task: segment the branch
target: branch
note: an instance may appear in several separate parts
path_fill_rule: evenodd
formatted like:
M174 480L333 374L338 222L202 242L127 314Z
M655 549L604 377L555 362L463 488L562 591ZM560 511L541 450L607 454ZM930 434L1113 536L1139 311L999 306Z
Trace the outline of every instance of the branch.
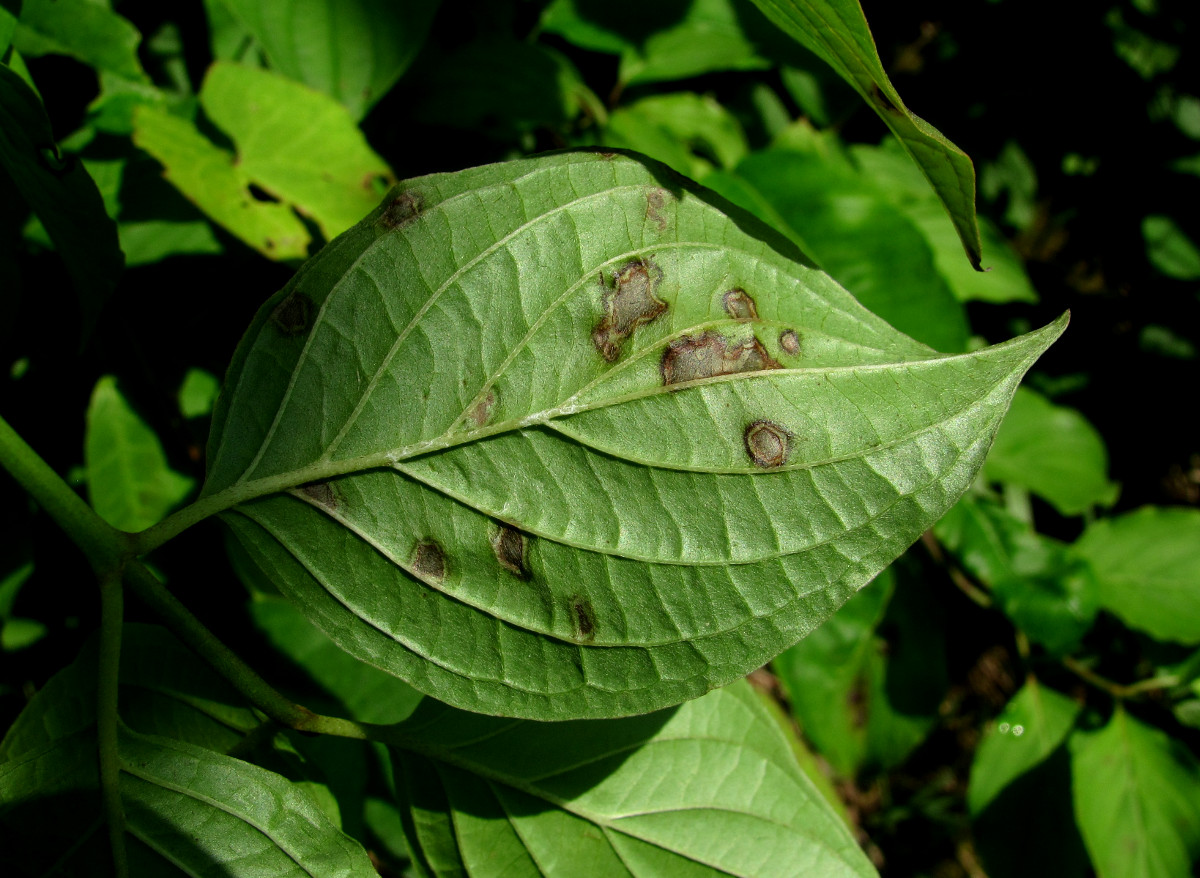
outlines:
M99 777L103 807L108 828L114 875L118 878L125 878L129 875L125 837L125 817L120 789L120 760L118 748L118 695L123 614L123 588L119 569L103 576L100 583L101 605L96 712Z

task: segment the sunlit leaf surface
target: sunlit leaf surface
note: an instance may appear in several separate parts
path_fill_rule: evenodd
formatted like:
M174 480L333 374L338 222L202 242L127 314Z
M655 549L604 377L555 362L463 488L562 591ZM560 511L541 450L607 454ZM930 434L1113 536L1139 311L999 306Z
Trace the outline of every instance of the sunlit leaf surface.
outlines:
M378 211L327 247L261 310L236 354L215 415L203 509L222 511L248 556L342 648L457 707L536 718L599 717L641 712L693 698L750 671L810 631L932 524L970 484L1021 375L1065 325L1065 320L1004 345L961 356L940 355L887 326L760 224L660 166L616 153L566 153L410 181L395 189Z

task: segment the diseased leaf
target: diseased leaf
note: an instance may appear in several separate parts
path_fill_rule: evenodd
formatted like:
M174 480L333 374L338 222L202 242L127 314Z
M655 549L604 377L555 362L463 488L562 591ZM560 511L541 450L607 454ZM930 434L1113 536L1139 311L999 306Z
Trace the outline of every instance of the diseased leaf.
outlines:
M340 647L438 698L472 710L544 719L622 715L678 703L748 673L813 629L944 513L973 479L1019 378L1066 323L966 356L941 356L885 325L749 215L723 213L712 195L653 163L614 153L567 153L408 181L362 223L322 250L258 315L236 353L215 416L200 512L224 513L245 554Z
M1008 703L1000 715L989 726L972 762L967 802L971 815L978 816L1010 784L1046 759L1065 739L1073 727L1081 707L1076 702L1030 678Z
M439 0L419 0L402 3L379 0L224 0L225 4L261 45L273 69L334 98L347 107L353 119L360 119L374 103L386 93L408 67L425 39Z
M82 164L72 157L62 157L55 143L49 120L36 93L15 71L0 63L0 164L8 173L20 194L38 216L62 258L80 297L85 334L93 326L123 267L123 259L118 243L116 226L107 216L99 191Z
M885 72L858 0L754 0L755 5L780 28L828 63L861 94L891 130L931 183L952 219L969 260L976 269L980 270L981 246L975 215L975 173L969 158L937 130L907 109Z
M276 773L208 748L230 746L260 722L250 708L238 705L227 684L161 630L128 625L122 657L122 716L131 721L119 728L120 789L126 820L126 840L131 874L164 876L206 874L237 876L292 875L300 862L312 876L374 876L364 850L328 822L305 790ZM6 866L25 874L109 875L111 859L98 793L95 723L95 649L86 648L74 665L52 678L23 711L0 744L0 833L23 842L6 850Z
M1145 507L1125 515L1091 524L1076 545L1077 552L1091 564L1098 581L1100 606L1114 613L1130 626L1160 639L1192 644L1200 643L1200 510Z
M672 710L618 720L552 724L517 722L467 714L429 700L399 730L422 755L393 750L397 771L396 785L415 863L437 876L468 870L471 874L628 876L690 875L694 874L863 876L876 874L845 826L798 767L785 738L749 685L741 681Z
M108 71L132 79L143 79L144 75L136 52L142 36L130 22L103 3L92 0L23 0L17 27L13 35L13 44L22 54L33 57L49 54L67 55L102 71Z
M190 493L195 483L192 479L171 470L158 437L121 396L114 376L104 376L96 383L88 409L84 451L90 501L99 516L116 528L131 532L143 530L155 524Z
M1120 487L1107 479L1108 464L1107 453L1102 437L1080 412L1070 408L1056 405L1034 391L1023 387L1016 395L984 468L984 477L991 481L1012 483L1027 488L1049 502L1063 515L1079 515L1096 505L1107 506L1115 502Z
M1086 847L1099 875L1126 878L1171 878L1191 874L1194 861L1200 854L1200 766L1188 750L1161 731L1139 721L1119 707L1108 724L1097 732L1076 732L1070 740L1072 759L1072 784L1077 818Z

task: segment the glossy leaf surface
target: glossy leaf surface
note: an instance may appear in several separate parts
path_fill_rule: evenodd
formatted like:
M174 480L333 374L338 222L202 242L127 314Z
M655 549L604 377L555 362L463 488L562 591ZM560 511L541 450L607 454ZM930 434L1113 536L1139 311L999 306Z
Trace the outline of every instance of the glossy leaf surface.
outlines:
M1077 550L1092 566L1099 584L1100 603L1132 627L1146 632L1157 638L1193 644L1200 643L1200 513L1195 510L1146 507L1133 513L1093 523L1076 545Z
M226 518L249 557L341 647L444 701L483 712L560 719L641 712L689 699L747 673L812 629L934 522L971 482L1020 376L1062 329L1063 321L1007 344L964 356L941 356L890 328L748 215L722 213L711 195L658 166L613 153L568 153L409 181L372 216L326 248L261 310L234 359L214 420L203 509L232 509Z
M1200 853L1200 765L1183 745L1118 708L1109 723L1097 732L1075 734L1071 739L1073 791L1077 818L1083 838L1098 875L1134 878L1169 878L1191 874L1191 866Z
M466 714L429 700L400 729L424 755L395 751L398 792L415 861L433 875L502 873L513 876L804 875L859 876L876 874L845 826L799 768L783 734L749 685L742 681L677 708L627 719L547 725Z
M294 875L299 862L309 875L361 878L375 874L363 850L326 820L306 790L277 774L215 750L235 745L259 721L249 708L238 705L223 682L162 631L132 627L126 631L122 670L122 717L152 732L119 727L120 788L126 819L126 841L131 874L257 876ZM53 866L66 875L111 875L108 839L99 807L95 731L95 651L87 648L76 663L50 681L29 704L0 744L0 819L5 837L21 836L25 843L10 851L19 874L43 874Z
M862 95L891 130L931 183L952 219L968 258L976 269L980 269L981 245L975 215L975 172L969 158L932 126L908 110L886 74L858 0L754 0L755 4L779 27L828 63Z
M84 452L90 502L101 518L120 530L136 532L155 524L186 497L194 485L193 480L170 469L160 439L123 397L113 376L104 376L95 386L88 410Z
M222 0L261 45L273 69L340 101L357 120L390 89L414 58L423 42L439 0L419 0L400 3L378 0Z

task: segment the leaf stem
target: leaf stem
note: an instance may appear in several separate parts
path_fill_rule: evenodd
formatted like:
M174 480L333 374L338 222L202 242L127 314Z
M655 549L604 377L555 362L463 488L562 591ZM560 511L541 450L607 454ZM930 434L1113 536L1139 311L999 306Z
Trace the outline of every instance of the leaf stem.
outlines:
M127 535L103 521L63 479L28 445L4 419L0 417L0 463L84 552L99 577L118 569L129 550Z
M114 873L117 878L127 878L129 873L125 837L125 816L120 788L120 759L118 746L118 694L123 616L123 587L119 568L104 575L100 580L101 614L99 641L96 718L100 789L109 837Z
M1062 658L1062 665L1086 682L1106 692L1119 701L1152 692L1170 688L1179 684L1180 678L1175 674L1163 675L1129 684L1121 684L1110 680L1095 672L1078 660L1070 656Z
M944 569L954 585L972 601L982 608L991 608L994 602L990 595L984 590L978 586L956 565L949 558L940 542L930 529L921 535L921 541L934 561Z

